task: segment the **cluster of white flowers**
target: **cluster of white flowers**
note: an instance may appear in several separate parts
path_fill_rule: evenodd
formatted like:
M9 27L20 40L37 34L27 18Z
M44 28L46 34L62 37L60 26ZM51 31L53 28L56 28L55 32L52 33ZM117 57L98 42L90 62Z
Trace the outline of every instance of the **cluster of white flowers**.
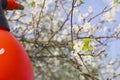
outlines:
M117 35L120 33L120 24L118 24L118 25L114 30L114 34Z
M116 12L119 11L119 7L117 3L116 5L113 1L112 3L111 1L110 6L112 9L108 12L104 13L106 14L102 16L104 17L101 17L101 21L102 20L106 22L114 22L115 20Z
M91 6L88 7L88 12L91 13L93 12L93 7Z
M82 14L79 14L77 19L78 19L79 24L81 22L83 18Z
M106 22L114 22L115 20L115 16L116 12L114 10L110 10L112 11L106 13L101 19L102 20Z
M77 41L79 42L74 42L75 45L74 45L73 49L75 50L75 54L76 54L82 51L83 42L81 41Z
M70 56L70 59L74 59L77 60L78 64L83 65L83 63L87 64L87 65L92 63L93 57L91 55L87 55L88 52L87 51L83 51L82 49L83 45L83 42L81 41L74 41L74 45L73 49L75 50L71 51L69 58ZM80 56L82 54L82 56L83 62L80 57ZM77 54L81 54L79 55ZM83 56L83 54L84 54L84 55Z
M84 55L84 56L81 56L81 58L80 57L78 54L80 54L80 52L78 54L75 51L72 51L69 57L69 58L74 60L75 59L75 61L77 61L77 63L84 66L84 62L86 65L89 65L90 64L90 65L94 63L94 65L93 65L94 67L97 66L95 65L96 63L93 62L93 57L89 55ZM81 53L86 54L86 53L84 53L81 51ZM81 59L81 58L83 58ZM83 60L83 61L82 61Z
M79 29L78 25L73 25L73 29L74 33L77 33Z
M96 29L95 25L91 25L89 22L85 22L83 26L82 24L83 30L83 31L89 34L90 35L94 34L96 30Z
M81 15L85 18L89 16L89 13L87 12Z

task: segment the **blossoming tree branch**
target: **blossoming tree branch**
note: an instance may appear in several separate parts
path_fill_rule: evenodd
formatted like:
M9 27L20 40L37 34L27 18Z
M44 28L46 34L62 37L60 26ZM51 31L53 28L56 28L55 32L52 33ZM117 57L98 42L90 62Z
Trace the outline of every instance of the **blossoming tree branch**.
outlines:
M120 23L119 25L120 2L117 0L63 0L19 0L25 7L26 8L22 11L6 12L7 16L8 19L11 26L11 31L16 37L24 46L29 54L30 57L33 63L35 75L35 79L38 80L112 80L110 79L116 80L120 79L119 60L118 58L113 58L109 56L109 44L113 41L117 41L120 37ZM112 53L110 54L114 54L116 53Z

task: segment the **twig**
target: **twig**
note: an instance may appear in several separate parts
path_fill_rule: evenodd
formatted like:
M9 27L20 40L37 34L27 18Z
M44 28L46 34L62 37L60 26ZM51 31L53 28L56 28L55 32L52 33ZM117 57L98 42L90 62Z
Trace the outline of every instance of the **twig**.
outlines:
M82 62L84 67L85 67L88 72L90 77L91 77L95 80L100 80L98 78L91 73L86 65L83 60L80 54L78 53L77 53L79 56Z
M109 11L114 7L116 6L113 6L108 9L104 10L104 9L99 13L89 19L88 22L92 21L93 19L101 15L102 14L103 14ZM119 4L120 4L120 3L119 2Z
M72 4L71 15L70 24L71 22L71 43L73 44L73 16L74 8L75 0L73 0ZM73 50L73 45L72 47Z

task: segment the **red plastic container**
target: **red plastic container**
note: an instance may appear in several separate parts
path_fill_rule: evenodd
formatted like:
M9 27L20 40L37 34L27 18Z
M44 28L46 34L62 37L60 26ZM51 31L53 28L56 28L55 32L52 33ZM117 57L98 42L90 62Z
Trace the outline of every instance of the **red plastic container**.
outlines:
M23 47L15 37L9 32L3 29L0 29L0 80L34 80L33 70L31 62L26 52Z

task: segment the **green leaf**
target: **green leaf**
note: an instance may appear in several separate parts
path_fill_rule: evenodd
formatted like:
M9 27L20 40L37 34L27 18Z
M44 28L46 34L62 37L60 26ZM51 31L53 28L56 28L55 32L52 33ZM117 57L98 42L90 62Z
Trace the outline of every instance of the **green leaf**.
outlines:
M87 38L85 39L84 40L84 44L88 46L90 42L90 40L91 39Z
M92 51L92 47L90 45L90 40L91 39L88 38L84 39L84 44L82 48L83 51L87 50L91 52Z
M89 44L88 48L88 52L89 50L91 53L92 49L92 48Z
M87 50L91 52L92 51L92 47L89 45L83 45L82 50L85 51Z
M81 27L79 24L78 26L79 30Z
M72 44L72 47L76 46L75 45L74 41Z
M117 4L118 2L118 0L114 0L114 4Z
M84 1L82 0L80 0L80 4L84 4Z
M88 49L88 46L87 45L83 45L82 50L84 51Z
M29 4L33 7L35 6L35 1L33 1Z
M107 6L106 6L102 9L105 10L107 9Z

